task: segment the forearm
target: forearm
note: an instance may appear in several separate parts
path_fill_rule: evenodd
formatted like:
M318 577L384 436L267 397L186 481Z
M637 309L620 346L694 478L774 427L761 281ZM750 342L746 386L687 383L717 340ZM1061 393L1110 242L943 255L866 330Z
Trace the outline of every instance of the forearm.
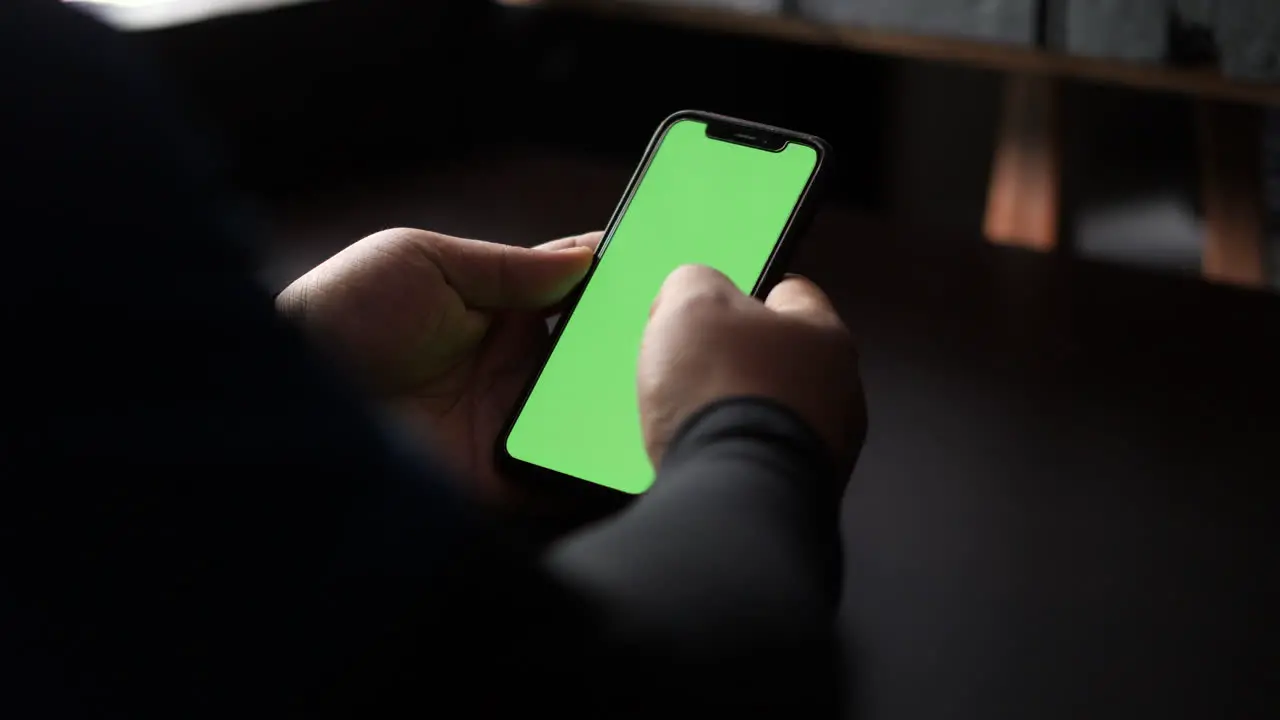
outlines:
M769 703L802 688L821 694L832 659L828 654L840 583L837 489L842 485L827 450L807 427L786 410L765 401L744 399L720 403L693 420L670 448L654 489L619 517L567 539L553 550L550 561L556 573L596 598L615 642L644 649L672 671L646 681L647 686L665 686L667 692L726 700L712 689L718 684L746 704Z

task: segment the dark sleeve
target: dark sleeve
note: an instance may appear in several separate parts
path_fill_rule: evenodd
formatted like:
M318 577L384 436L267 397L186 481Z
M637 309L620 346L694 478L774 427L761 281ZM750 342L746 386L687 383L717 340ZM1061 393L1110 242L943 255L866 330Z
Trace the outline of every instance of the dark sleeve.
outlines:
M4 717L170 716L276 714L286 705L308 710L393 701L411 667L416 689L425 675L419 642L449 657L454 675L478 674L481 647L521 641L499 610L519 587L540 608L537 580L496 548L429 459L404 443L275 315L271 296L253 280L248 214L215 183L215 156L182 135L183 123L121 36L50 0L6 0L0 4L0 208L4 368L0 438L0 705ZM436 694L444 702L462 694L445 688Z
M551 711L560 717L608 717L624 707L664 707L748 680L763 651L804 649L830 617L832 525L815 499L804 430L782 412L747 403L710 412L687 429L653 494L617 519L564 545L550 574L522 548L505 545L418 449L407 444L276 316L269 294L253 280L248 216L220 191L210 157L181 136L181 122L118 37L53 1L7 0L0 4L0 147L5 183L0 202L3 227L4 399L0 414L0 711L5 717L166 716L439 712L447 715ZM670 668L645 689L657 662ZM717 671L708 660L742 658ZM805 512L825 527L803 527ZM711 600L736 597L736 610Z
M612 646L624 648L636 662L629 683L646 689L659 709L702 707L707 710L772 711L790 716L818 717L834 708L838 659L835 652L833 620L840 587L837 496L842 484L830 455L814 433L790 411L770 401L745 397L714 403L689 421L668 451L654 488L621 515L560 543L551 556L552 572L594 601L604 638Z

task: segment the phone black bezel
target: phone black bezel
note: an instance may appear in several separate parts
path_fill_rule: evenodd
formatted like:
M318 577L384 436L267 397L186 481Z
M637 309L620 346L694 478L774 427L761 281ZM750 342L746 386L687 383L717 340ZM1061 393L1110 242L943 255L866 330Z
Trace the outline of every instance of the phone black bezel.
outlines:
M809 227L816 205L812 200L818 194L830 163L830 146L819 137L709 112L684 109L667 117L655 132L608 223L588 273L571 294L551 339L551 347L522 392L497 439L495 450L498 469L504 475L525 482L537 482L539 492L606 511L623 506L640 495L623 492L512 457L506 450L508 437L571 317L581 295L599 265L616 229L666 133L676 123L686 119L707 123L709 137L759 148L766 152L779 152L787 143L794 142L813 147L817 155L815 166L752 292L752 296L763 297L781 280L794 249L794 243Z

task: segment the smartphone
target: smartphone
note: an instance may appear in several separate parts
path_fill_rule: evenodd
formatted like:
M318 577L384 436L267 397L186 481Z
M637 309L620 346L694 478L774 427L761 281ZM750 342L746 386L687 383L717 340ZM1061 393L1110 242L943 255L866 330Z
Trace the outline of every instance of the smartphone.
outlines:
M637 358L650 307L667 274L683 264L702 264L722 271L745 293L765 294L783 272L789 242L802 231L830 150L818 137L699 111L681 111L666 119L658 129L606 229L591 268L556 329L550 353L528 387L497 443L498 465L510 474L588 484L630 497L645 492L656 477L643 445L636 390Z

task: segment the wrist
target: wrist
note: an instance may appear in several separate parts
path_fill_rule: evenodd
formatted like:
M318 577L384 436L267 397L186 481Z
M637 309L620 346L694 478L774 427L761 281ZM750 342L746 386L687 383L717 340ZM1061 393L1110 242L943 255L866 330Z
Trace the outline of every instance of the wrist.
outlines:
M717 400L703 407L683 421L663 456L660 471L669 471L703 453L721 447L729 447L745 443L769 449L771 457L780 458L796 467L820 486L841 494L853 467L840 461L824 439L794 410L771 398L756 396L737 396Z

